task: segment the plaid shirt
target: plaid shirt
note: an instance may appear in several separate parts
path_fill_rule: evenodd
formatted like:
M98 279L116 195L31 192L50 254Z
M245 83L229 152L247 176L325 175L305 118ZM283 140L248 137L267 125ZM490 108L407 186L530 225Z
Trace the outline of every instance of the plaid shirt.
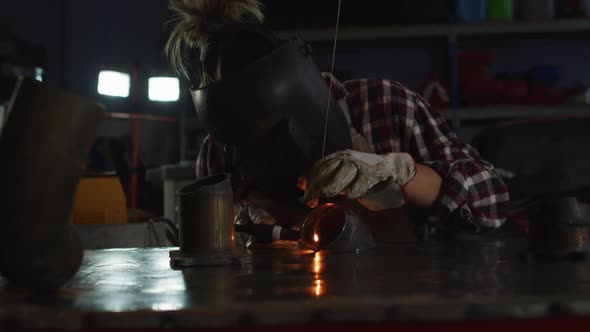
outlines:
M443 179L442 194L433 208L421 211L422 218L436 226L460 224L461 228L477 232L482 229L497 228L503 223L507 215L509 197L507 188L500 178L494 174L493 166L482 159L475 149L461 140L451 129L443 116L432 109L424 99L401 84L383 79L367 79L353 80L341 83L330 74L324 73L326 80L332 80L332 93L342 107L347 109L351 117L352 126L365 138L372 147L376 154L384 154L394 152L406 152L412 155L417 162L432 167ZM197 162L197 177L203 177L223 170L224 156L222 147L209 136L204 141Z

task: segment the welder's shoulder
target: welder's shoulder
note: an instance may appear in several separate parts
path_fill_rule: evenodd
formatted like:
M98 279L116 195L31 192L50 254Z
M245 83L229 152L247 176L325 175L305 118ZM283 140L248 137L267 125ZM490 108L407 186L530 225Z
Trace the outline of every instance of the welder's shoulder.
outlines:
M428 107L428 104L419 94L407 87L402 83L383 78L368 78L364 79L360 79L350 80L343 83L344 86L352 97L359 96L371 98L390 97L391 103L405 103L418 101Z

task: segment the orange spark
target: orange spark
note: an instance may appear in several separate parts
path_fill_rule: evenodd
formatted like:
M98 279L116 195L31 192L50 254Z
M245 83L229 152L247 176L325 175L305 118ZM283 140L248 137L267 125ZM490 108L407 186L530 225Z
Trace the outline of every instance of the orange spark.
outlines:
M317 275L321 270L321 261L320 252L316 252L314 257L313 264L314 271Z
M322 289L321 282L320 280L316 280L315 294L319 297L322 293Z

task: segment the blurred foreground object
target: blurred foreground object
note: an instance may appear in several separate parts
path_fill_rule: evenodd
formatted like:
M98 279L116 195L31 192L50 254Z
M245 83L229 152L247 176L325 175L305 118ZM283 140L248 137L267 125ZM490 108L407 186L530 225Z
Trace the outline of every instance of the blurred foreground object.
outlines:
M590 189L590 155L584 150L590 141L590 133L587 128L590 124L590 118L557 118L543 121L537 120L509 122L491 127L483 131L474 139L473 144L480 152L483 158L496 166L504 175L502 176L510 191L512 210L523 210L528 214L529 234L529 253L537 257L562 258L586 256L590 253L589 227L590 223L590 205L583 202Z
M71 211L79 178L84 169L84 164L101 116L101 108L78 97L45 86L31 79L21 79L17 81L10 103L7 122L0 138L0 151L2 158L0 165L0 179L2 195L2 213L0 239L0 273L12 283L33 289L50 290L60 287L76 273L81 263L82 249L78 235L70 223Z

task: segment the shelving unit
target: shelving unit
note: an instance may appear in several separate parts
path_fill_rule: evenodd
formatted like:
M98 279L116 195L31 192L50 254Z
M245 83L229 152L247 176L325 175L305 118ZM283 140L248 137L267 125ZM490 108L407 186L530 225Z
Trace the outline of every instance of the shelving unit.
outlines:
M574 19L564 19L529 21L519 20L508 22L495 22L448 24L429 24L389 25L358 27L342 27L338 33L338 42L377 41L407 39L445 38L448 45L450 80L451 109L441 111L456 127L463 121L484 120L500 120L518 118L547 118L561 116L590 116L590 106L581 105L577 106L563 105L552 107L538 107L526 105L520 106L509 106L462 108L458 106L459 92L457 65L457 58L458 42L463 38L482 36L533 35L542 36L546 34L575 33L590 33L590 18L576 18ZM279 36L285 38L297 36L311 43L332 43L334 36L334 27L329 28L282 30L277 32Z
M577 19L560 19L545 21L527 21L497 22L449 24L429 24L387 25L364 27L343 27L338 31L338 41L361 41L376 40L445 37L449 38L491 35L556 33L571 32L590 32L590 18L581 18ZM334 37L334 28L321 28L317 29L298 29L278 31L278 35L283 38L288 37L299 36L303 39L310 42L332 42Z
M497 22L442 24L406 24L369 26L341 27L338 32L338 41L345 43L397 40L435 39L447 42L449 60L450 76L452 105L449 109L439 110L455 128L474 124L476 127L485 121L501 121L515 119L564 117L590 117L590 105L567 105L545 106L520 105L508 106L468 107L458 107L458 96L457 51L458 45L462 40L476 37L539 36L573 33L577 34L590 35L590 18L574 18L570 19L541 20L533 21L516 20L511 22ZM280 38L288 38L298 36L304 40L313 44L332 44L334 36L334 26L325 28L310 28L279 30L275 31ZM463 128L463 134L466 139L472 136L476 128ZM196 127L197 123L190 123L189 126Z
M439 111L450 121L488 120L516 119L531 118L575 117L590 117L590 105L562 105L553 107L517 106L479 107L461 108L455 111L448 109Z

